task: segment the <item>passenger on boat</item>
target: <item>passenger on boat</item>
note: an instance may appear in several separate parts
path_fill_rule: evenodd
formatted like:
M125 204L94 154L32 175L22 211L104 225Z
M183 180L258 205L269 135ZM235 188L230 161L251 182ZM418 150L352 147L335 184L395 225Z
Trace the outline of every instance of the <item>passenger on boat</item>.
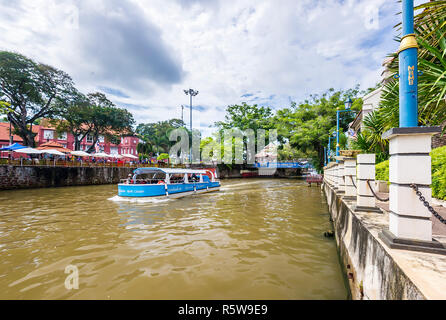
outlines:
M127 184L130 184L132 181L132 176L133 175L129 174L127 180Z

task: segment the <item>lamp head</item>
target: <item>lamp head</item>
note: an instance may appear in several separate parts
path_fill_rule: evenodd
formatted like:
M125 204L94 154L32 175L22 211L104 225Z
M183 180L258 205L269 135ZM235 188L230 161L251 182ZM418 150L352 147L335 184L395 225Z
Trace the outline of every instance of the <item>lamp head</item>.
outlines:
M349 97L347 101L345 103L345 108L346 110L350 110L352 106L353 101L351 101L353 100Z
M183 90L186 95L189 95L194 96L198 95L199 91L196 91L192 89L187 89L189 90Z

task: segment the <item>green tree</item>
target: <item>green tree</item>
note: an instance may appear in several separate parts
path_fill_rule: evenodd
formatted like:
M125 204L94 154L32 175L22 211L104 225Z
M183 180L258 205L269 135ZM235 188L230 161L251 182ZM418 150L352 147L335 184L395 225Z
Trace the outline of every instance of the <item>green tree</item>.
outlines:
M30 59L22 55L16 53L5 51L0 51L0 100L7 102L10 106L6 113L9 121L13 124L16 133L22 138L25 145L30 146L34 146L34 138L36 134L32 132L33 123L37 120L44 117L51 117L54 112L55 99L63 100L70 95L74 88L73 82L70 76L64 72L48 65L37 63Z
M81 142L86 136L92 133L93 129L93 109L87 97L78 92L73 95L71 99L64 100L57 103L57 109L56 116L49 122L56 127L57 132L70 132L74 137L74 150L80 150Z
M256 104L252 105L249 105L244 102L240 105L231 105L226 108L225 121L216 122L214 125L221 129L232 129L237 128L241 130L252 129L255 131L259 129L264 129L266 130L274 128L272 121L273 115L271 108L267 107L260 107Z
M418 55L418 69L423 73L418 76L418 102L419 108L418 112L419 124L425 126L440 125L446 121L446 42L445 38L446 32L446 1L432 1L418 6L414 10L423 9L420 13L415 16L415 32L417 41L419 46ZM384 112L385 124L385 128L398 126L399 95L398 97L399 85L397 80L391 78L389 84L385 86L383 93L383 99L380 112ZM392 74L397 74L399 61L397 53L392 53L388 55L393 58L388 66ZM395 27L400 28L401 23ZM400 41L398 37L395 40Z
M133 131L132 127L135 122L132 114L125 109L118 108L102 93L97 92L86 95L91 109L91 134L93 138L93 143L86 152L92 153L98 140L100 135L104 136L109 141L113 143L119 143L120 136L127 135L131 135Z
M172 130L180 128L184 126L184 122L179 119L170 119L170 120L155 122L157 123L142 123L138 125L135 131L138 135L144 142L145 148L150 148L151 152L158 153L168 153L170 148L175 142L169 141L169 135Z
M446 30L446 1L431 1L414 8L423 9L415 18L415 32L417 41L419 45L418 58L418 69L423 73L418 76L418 124L424 126L444 125L446 121L446 42L445 38ZM399 126L399 81L391 77L384 86L379 108L364 118L365 131L358 138L353 147L369 152L377 153L377 161L382 161L388 158L388 142L381 138L382 134L390 128ZM390 74L397 74L399 61L396 52L388 55L393 58L389 64Z
M344 109L344 102L350 97L353 101L352 111L359 111L362 107L362 99L357 97L363 93L359 89L359 85L354 88L344 91L337 91L330 89L321 95L311 95L309 99L300 104L292 103L290 108L280 109L273 120L278 131L279 141L283 144L288 142L292 148L298 150L308 157L313 159L313 163L316 168L320 170L323 165L324 157L324 147L327 146L329 134L336 130L336 113L337 109ZM340 144L341 148L345 148L347 140L344 134L348 128L348 124L354 119L354 112L342 112L340 120Z

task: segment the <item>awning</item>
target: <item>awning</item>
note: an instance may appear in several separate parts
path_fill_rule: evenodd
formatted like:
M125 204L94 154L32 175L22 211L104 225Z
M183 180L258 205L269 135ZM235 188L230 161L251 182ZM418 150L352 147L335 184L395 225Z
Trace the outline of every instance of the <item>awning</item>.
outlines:
M95 157L100 158L105 158L114 157L110 155L105 153L97 153L89 155Z
M135 159L140 159L138 157L130 154L122 154L123 158L124 157Z
M42 150L38 150L33 148L20 148L22 149L15 150L13 151L18 153L33 154L42 154L43 152Z
M26 147L17 143L14 143L14 144L1 148L0 147L0 151L12 151L20 149L26 148Z
M48 149L46 150L39 150L43 153L50 154L54 155L65 156L65 154L57 150L53 149Z
M91 157L92 155L86 152L82 151L71 151L70 153L75 156L87 157Z

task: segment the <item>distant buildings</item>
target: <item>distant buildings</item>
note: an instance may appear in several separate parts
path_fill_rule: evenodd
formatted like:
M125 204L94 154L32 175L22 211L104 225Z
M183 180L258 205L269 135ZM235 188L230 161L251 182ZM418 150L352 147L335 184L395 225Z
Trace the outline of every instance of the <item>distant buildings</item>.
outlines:
M373 111L378 109L381 98L383 87L379 87L379 88L369 93L363 97L363 106L361 111L357 115L354 120L350 123L349 128L353 130L353 135L356 136L356 134L364 129L363 121L365 117Z
M385 68L381 74L381 81L379 87L373 91L367 94L363 98L363 107L361 111L357 115L353 121L349 124L349 128L350 136L355 137L358 133L364 129L363 121L365 117L373 111L378 110L383 90L383 86L389 81L392 75L388 67L392 62L394 58L392 57L388 57L383 61L382 66Z
M37 125L33 125L32 131L37 134L35 138L36 144L36 148L42 144L50 141L54 141L71 150L74 150L74 137L71 133L63 132L58 134L55 129L49 126ZM99 136L98 146L99 152L104 152L110 154L129 154L137 156L138 155L137 146L139 142L139 138L132 136L121 137L120 145L114 144L106 140L104 136ZM10 145L10 126L9 122L0 122L0 148L6 146ZM87 135L81 142L80 150L85 151L93 144L93 138L91 135ZM13 143L21 143L24 141L18 136L13 134ZM1 152L0 157L8 157L8 152Z
M255 156L255 161L258 163L264 163L277 162L278 158L277 150L277 146L273 143L271 143L266 146L258 153Z

